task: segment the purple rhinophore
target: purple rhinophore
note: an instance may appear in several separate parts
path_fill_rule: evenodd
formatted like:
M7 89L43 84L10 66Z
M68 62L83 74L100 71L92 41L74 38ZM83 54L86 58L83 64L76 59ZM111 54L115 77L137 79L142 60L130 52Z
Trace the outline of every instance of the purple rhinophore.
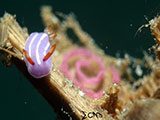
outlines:
M39 33L35 32L31 34L28 38L25 45L25 49L27 52L30 58L33 60L34 64L35 65L30 64L26 58L24 54L24 60L28 69L29 73L34 77L36 78L40 78L45 76L48 75L51 70L52 66L52 60L51 56L48 60L44 61L43 60L44 56L50 51L51 47L49 40L49 38L47 34L42 32L43 33Z

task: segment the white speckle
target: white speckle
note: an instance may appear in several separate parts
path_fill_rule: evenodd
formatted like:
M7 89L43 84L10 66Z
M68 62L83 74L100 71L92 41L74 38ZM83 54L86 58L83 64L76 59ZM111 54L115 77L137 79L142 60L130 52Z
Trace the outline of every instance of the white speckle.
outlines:
M130 24L130 27L134 26L132 25L134 24Z
M6 44L7 47L11 46L11 44L12 43L8 42Z
M104 95L105 96L108 98L109 98L109 96L106 92Z
M129 57L128 53L127 55L126 53L124 56L125 59L128 59Z
M80 96L84 96L84 92L80 90L79 93Z
M146 29L148 26L149 28L149 24L145 24Z
M56 49L53 54L54 56L58 56L59 54L59 53Z
M115 111L117 113L121 112L116 108Z
M53 68L53 72L56 72L56 70L57 69Z
M123 60L119 58L118 60L117 58L117 66L121 66L122 61Z
M107 49L108 49L108 46L104 47Z
M69 87L74 87L73 83L71 82L69 85Z
M137 64L136 69L135 71L138 76L142 76L143 72L139 64L138 66Z
M21 57L21 60L24 60L24 57Z
M117 87L117 84L115 83L112 85L115 87Z
M122 111L123 113L127 111L127 108L126 107L122 109Z

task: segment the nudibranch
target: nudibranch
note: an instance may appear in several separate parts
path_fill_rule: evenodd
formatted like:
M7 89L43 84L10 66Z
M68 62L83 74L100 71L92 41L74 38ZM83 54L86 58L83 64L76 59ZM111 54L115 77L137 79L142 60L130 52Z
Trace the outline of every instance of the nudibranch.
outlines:
M39 32L35 32L31 34L26 41L25 46L25 48L23 50L24 61L25 61L27 68L29 72L32 76L36 78L40 78L48 75L50 72L52 68L52 58L51 56L55 49L56 45L57 44L55 44L51 46L50 41L50 35L45 32L37 33ZM52 34L52 38L56 36L55 35L53 36Z

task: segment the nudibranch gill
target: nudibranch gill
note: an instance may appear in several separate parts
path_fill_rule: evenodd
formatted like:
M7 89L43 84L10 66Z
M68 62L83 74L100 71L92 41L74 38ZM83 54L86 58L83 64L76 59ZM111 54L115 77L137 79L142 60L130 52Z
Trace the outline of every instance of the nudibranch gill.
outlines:
M47 33L43 32L39 33L37 32L35 32L31 34L26 41L25 46L25 48L23 50L24 61L25 61L27 68L30 74L35 78L40 78L48 75L50 72L52 68L52 58L51 56L55 49L56 45L57 44L55 44L51 46L50 41L49 42L50 37Z

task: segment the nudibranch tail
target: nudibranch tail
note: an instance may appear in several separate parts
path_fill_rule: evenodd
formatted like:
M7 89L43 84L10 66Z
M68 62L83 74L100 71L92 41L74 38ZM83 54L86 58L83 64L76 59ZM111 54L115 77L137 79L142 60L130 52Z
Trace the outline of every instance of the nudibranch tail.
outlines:
M32 65L34 65L35 64L31 58L29 56L26 50L24 49L23 48L23 52L28 62Z
M51 48L49 52L44 56L43 61L49 60L48 59L53 53L56 47L56 44L54 44Z

